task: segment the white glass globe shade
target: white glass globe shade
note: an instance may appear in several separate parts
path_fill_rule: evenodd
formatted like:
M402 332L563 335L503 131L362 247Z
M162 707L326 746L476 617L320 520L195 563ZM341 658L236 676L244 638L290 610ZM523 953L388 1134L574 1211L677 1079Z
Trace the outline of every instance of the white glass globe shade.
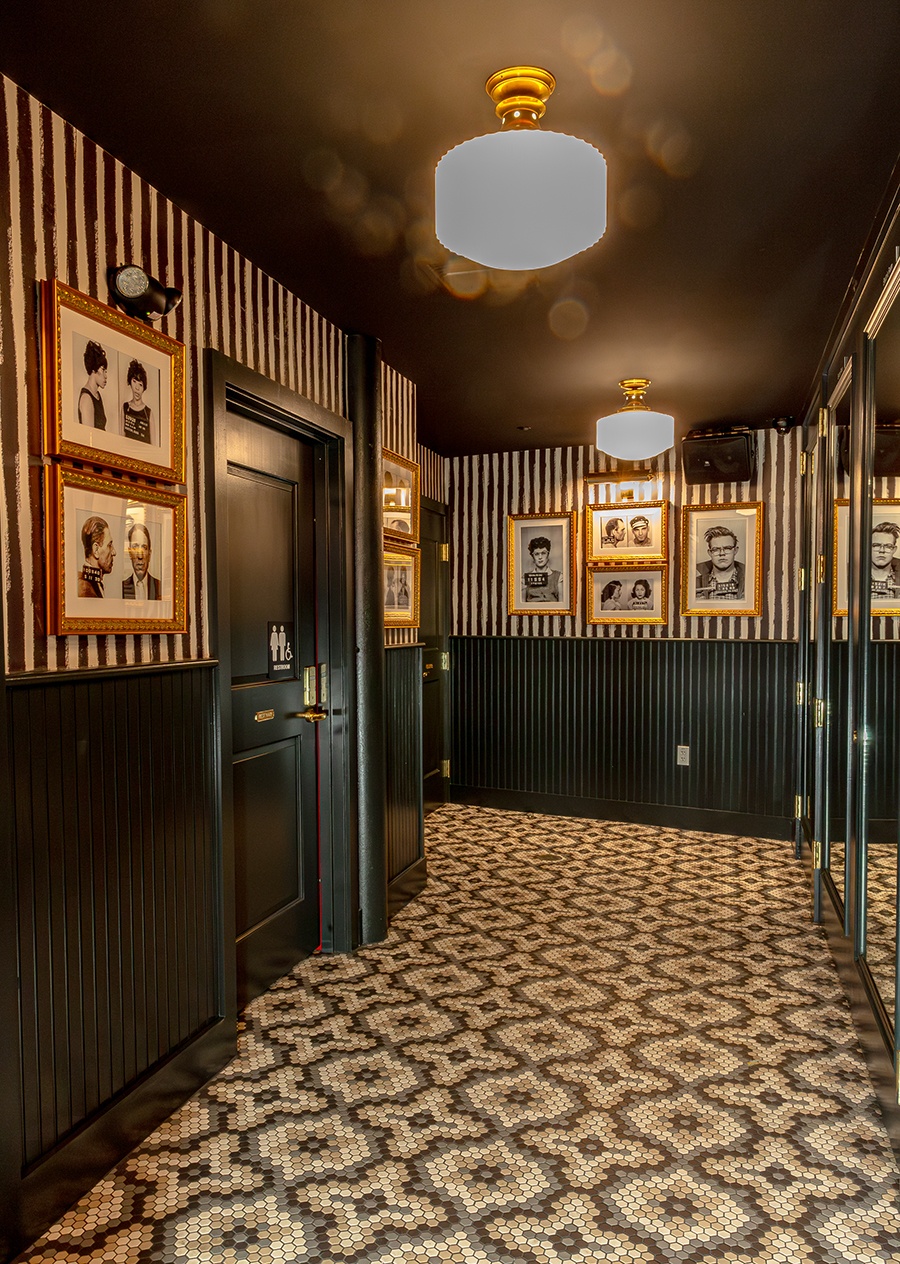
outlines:
M674 417L643 408L627 408L597 420L596 448L618 459L632 461L647 459L672 447L674 443Z
M587 249L599 240L606 228L606 162L597 149L585 141L560 133L527 128L487 134L470 140L450 150L437 165L435 180L435 227L437 237L449 251L487 267L508 270L531 270L549 266Z

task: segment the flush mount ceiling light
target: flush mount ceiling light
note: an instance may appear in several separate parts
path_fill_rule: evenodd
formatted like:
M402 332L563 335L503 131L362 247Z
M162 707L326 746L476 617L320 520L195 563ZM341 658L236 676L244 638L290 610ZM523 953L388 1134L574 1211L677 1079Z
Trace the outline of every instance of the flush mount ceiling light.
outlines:
M651 380L634 378L622 380L619 384L626 396L627 403L614 413L600 418L596 424L596 448L618 459L632 461L649 459L674 445L674 420L672 416L652 410L642 401Z
M599 240L606 228L606 162L598 150L587 142L565 134L539 130L547 99L555 88L554 76L542 68L520 66L497 71L484 85L501 120L501 131L476 137L451 149L438 163L435 180L435 227L437 237L449 251L487 267L508 270L532 270L550 266L587 249Z

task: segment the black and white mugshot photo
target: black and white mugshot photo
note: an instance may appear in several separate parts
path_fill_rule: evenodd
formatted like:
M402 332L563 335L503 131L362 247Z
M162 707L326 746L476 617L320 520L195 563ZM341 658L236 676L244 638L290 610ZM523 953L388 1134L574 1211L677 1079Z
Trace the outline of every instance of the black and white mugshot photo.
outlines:
M186 597L185 528L185 498L180 494L156 489L117 495L121 485L109 478L56 468L48 473L48 597L58 631L87 631L91 625L101 631L182 630Z
M874 501L872 505L867 571L872 614L900 614L900 501L883 499ZM834 542L835 552L833 614L846 615L848 611L849 593L849 504L843 499L835 502Z
M83 459L88 456L111 468L181 483L184 472L184 345L173 339L56 282L46 282L42 291L43 314L42 337L42 362L50 384L44 399L45 439L48 453Z
M510 614L572 613L574 580L573 567L574 531L574 513L557 515L511 515L508 519L508 605Z
M756 504L690 507L683 508L682 613L758 614L761 542L762 506Z
M665 560L667 555L668 519L668 502L619 502L607 505L589 505L586 511L586 559L589 563L640 558L651 560Z
M588 569L587 602L588 623L665 623L667 619L667 566L631 569L594 567Z

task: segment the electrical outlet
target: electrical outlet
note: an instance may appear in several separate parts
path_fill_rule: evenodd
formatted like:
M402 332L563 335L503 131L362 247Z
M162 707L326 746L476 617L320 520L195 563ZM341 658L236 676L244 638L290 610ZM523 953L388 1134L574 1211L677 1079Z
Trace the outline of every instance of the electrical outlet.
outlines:
M676 764L680 766L689 766L690 762L690 748L686 745L677 745Z

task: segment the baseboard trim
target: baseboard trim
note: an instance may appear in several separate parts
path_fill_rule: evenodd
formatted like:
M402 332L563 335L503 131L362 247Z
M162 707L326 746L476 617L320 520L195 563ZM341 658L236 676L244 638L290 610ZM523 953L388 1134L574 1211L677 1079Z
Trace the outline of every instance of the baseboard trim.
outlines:
M424 856L405 869L388 884L388 917L389 921L409 902L424 889L427 881L427 862Z
M218 1019L181 1049L127 1088L93 1119L67 1138L33 1167L23 1179L20 1189L21 1241L16 1245L19 1252L38 1238L58 1218L236 1055L236 1032L234 1020Z
M504 809L592 819L610 820L737 835L746 835L782 841L794 841L794 819L671 805L639 803L456 785L450 784L450 802Z

